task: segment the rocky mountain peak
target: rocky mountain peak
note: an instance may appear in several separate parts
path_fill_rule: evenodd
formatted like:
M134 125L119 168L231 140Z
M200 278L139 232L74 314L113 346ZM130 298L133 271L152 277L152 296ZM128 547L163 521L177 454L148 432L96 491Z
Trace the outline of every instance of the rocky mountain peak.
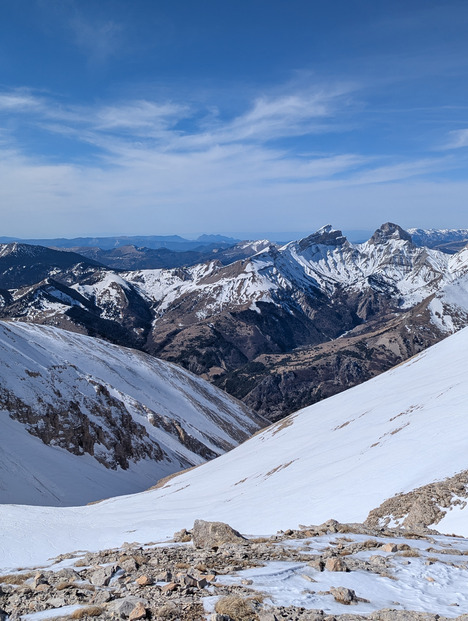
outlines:
M412 242L412 239L410 234L398 225L390 222L386 222L379 228L378 228L370 239L368 243L375 244L380 244L385 243L390 240L402 240Z
M313 245L342 246L347 240L340 230L333 229L333 227L329 224L320 228L314 233L299 241L299 247L301 251Z

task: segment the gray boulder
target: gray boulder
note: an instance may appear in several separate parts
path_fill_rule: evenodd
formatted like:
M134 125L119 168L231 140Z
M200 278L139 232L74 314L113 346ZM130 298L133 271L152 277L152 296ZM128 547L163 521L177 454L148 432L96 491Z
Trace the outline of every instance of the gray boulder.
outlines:
M130 615L139 604L143 607L148 607L148 602L144 599L134 596L129 596L122 598L118 599L110 603L107 608L108 612L112 613L119 618L126 618L130 616Z
M225 544L247 544L248 540L226 523L218 522L210 522L202 520L195 520L192 532L192 538L195 548L216 549Z

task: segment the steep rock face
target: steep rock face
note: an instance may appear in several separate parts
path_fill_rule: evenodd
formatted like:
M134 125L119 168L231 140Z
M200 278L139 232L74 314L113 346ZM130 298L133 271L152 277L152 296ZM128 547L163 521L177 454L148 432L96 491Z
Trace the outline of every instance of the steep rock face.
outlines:
M0 391L0 425L2 429L2 444L0 448L0 499L4 502L33 502L39 500L62 504L95 500L98 493L109 495L102 490L108 482L113 493L124 493L148 487L162 476L200 463L236 446L265 424L261 418L207 383L183 370L139 352L110 345L101 341L55 329L25 324L0 322L0 365L2 380ZM76 489L63 487L63 475L42 464L39 455L63 465L64 470L72 468ZM30 454L8 457L10 435L32 446ZM85 482L90 475L96 478L88 494ZM108 471L116 472L114 483ZM41 442L35 444L28 434Z
M4 318L14 318L41 324L47 324L77 332L106 338L112 342L143 349L151 324L153 314L150 302L138 293L131 284L127 283L116 274L94 269L85 274L81 274L75 278L63 278L63 274L57 275L58 279L49 277L33 285L7 292L9 296L0 307L0 316Z
M310 246L314 245L337 246L343 245L347 242L346 237L343 236L341 231L332 229L334 228L330 225L326 225L314 233L304 239L300 240L299 245L300 249L304 250Z
M299 348L285 354L261 354L250 362L215 379L215 384L232 394L269 419L275 421L296 410L315 403L365 381L411 357L443 338L442 334L431 322L431 312L426 301L409 311L385 316L366 323L339 338L313 346Z
M378 229L367 243L353 245L329 226L306 238L279 248L267 248L249 260L226 267L216 263L183 270L138 272L126 275L154 304L157 315L146 346L148 351L183 365L245 401L273 420L293 410L365 380L414 354L466 324L468 305L465 259L462 252L453 257L413 245L409 234L396 224L388 223ZM389 336L371 355L364 345L375 333L387 331ZM348 332L354 346L331 347L329 342Z

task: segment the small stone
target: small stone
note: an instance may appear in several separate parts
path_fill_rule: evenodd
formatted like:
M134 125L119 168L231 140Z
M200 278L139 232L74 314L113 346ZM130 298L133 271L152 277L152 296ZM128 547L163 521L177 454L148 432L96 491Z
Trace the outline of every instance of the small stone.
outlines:
M180 582L186 586L191 587L196 587L198 582L197 579L192 576L187 574L184 574L180 576Z
M336 602L346 605L351 605L349 604L357 603L358 599L354 590L343 587L339 587L335 588L330 586L330 592L333 596Z
M318 528L318 530L325 533L335 533L339 532L339 522L333 519L331 519L321 524Z
M175 591L178 587L179 589L179 584L174 582L170 582L162 587L161 590L162 593L166 594Z
M138 565L132 557L126 559L122 562L120 563L119 561L120 566L125 572L130 573L137 571L138 567Z
M61 597L53 597L49 599L48 599L46 603L52 608L59 608L63 606L65 606L66 602L65 598Z
M324 571L325 565L324 561L319 558L317 558L312 560L307 563L308 565L309 566L321 572Z
M79 577L78 573L71 568L65 568L55 573L54 576L56 580L61 580L65 582L72 582L78 579L79 579Z
M192 536L190 532L186 530L188 529L183 528L175 533L174 534L173 538L174 542L182 542L182 543L191 541L192 540Z
M136 621L141 619L145 619L147 615L147 611L143 604L140 602L136 604L136 605L130 613L129 617L129 621Z
M43 573L36 573L33 579L32 580L32 587L36 590L38 586L43 584L47 584L47 581Z
M214 582L216 580L216 576L213 574L207 574L202 577L208 582Z
M98 590L94 595L92 598L91 603L94 604L98 605L103 604L108 602L112 600L112 595L106 590Z
M435 579L434 578L430 576L427 576L425 577L427 581L431 582L435 582Z
M113 573L114 573L113 569L110 565L106 567L101 567L94 571L89 578L90 582L96 586L108 586Z
M328 559L327 559L325 563L325 568L327 571L338 572L344 572L348 571L348 569L346 565L341 558L333 557Z
M387 543L387 544L382 545L380 549L385 552L389 552L392 553L397 552L398 548L399 547L395 544L391 543Z
M317 582L316 580L309 575L307 574L301 574L301 577L306 580L310 582Z
M41 583L36 586L35 589L36 592L43 592L47 591L50 587L50 585L46 583Z
M200 589L204 589L207 585L208 584L207 580L203 577L201 579L197 580L197 584L196 586Z
M128 596L111 602L107 608L108 611L125 618L129 616L135 609L140 603L144 608L147 604L146 601L134 596Z
M138 577L135 582L141 586L149 586L153 584L153 582L152 578L146 575L141 575L143 576Z

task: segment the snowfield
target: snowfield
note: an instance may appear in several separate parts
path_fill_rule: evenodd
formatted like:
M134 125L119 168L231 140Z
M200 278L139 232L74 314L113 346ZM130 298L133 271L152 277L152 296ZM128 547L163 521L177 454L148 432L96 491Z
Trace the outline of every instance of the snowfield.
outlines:
M451 476L467 469L466 438L468 431L467 402L468 350L468 329L464 329L400 366L365 383L300 411L259 433L233 450L212 461L174 477L159 489L107 500L91 506L60 508L5 505L0 507L1 532L0 563L5 568L35 565L66 551L99 549L120 546L126 541L150 542L168 540L178 528L190 528L196 518L225 521L245 534L263 535L304 524L317 524L331 518L344 522L364 521L371 510L393 495ZM441 531L468 536L467 504L463 501L436 526Z
M0 502L48 505L74 505L147 489L163 477L185 468L197 465L234 447L265 425L265 421L225 393L183 369L140 352L113 345L97 339L49 327L13 322L0 322Z

